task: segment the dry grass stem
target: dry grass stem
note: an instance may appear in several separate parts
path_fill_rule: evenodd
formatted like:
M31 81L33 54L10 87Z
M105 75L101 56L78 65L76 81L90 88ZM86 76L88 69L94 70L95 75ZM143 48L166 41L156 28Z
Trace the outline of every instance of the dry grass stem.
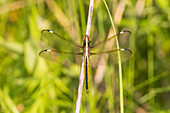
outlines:
M75 113L79 113L81 104L82 93L84 78L84 56L82 62L82 63L80 76L78 90L77 100L76 104L76 108ZM89 9L88 17L86 31L86 35L90 35L91 23L92 19L93 9L94 0L90 0L90 4Z

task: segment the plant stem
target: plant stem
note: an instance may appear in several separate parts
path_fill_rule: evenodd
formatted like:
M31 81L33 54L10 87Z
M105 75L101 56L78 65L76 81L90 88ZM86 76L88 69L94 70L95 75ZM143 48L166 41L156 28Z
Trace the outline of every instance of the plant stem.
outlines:
M120 52L118 52L118 59L119 73L119 85L120 89L119 87L120 95L120 113L124 113L124 109L123 94L123 89L122 74L122 68L120 56ZM111 14L107 5L105 1L106 0L103 0L104 3L106 7L107 11L109 15L109 19L110 18L114 33L116 33L115 26L113 22L113 20ZM117 47L119 50L119 43L117 37L116 38Z
M77 98L76 107L75 113L79 113L81 104L82 93L84 78L84 58L83 56L82 62L80 76L79 81L78 94ZM90 4L89 8L88 17L86 31L86 35L88 35L89 37L90 33L91 25L93 10L93 6L94 0L90 0Z

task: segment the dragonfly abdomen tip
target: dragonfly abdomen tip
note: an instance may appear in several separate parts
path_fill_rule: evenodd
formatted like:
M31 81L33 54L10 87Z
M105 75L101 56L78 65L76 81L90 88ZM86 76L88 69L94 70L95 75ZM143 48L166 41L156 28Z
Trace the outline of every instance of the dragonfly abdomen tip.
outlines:
M86 89L87 94L88 93L88 89Z

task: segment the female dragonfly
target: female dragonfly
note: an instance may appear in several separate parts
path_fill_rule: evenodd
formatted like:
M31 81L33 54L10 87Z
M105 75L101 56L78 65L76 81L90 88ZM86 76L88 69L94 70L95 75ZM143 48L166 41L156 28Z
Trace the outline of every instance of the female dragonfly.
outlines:
M84 57L84 72L86 88L87 93L88 93L89 81L89 60L90 56L100 55L108 53L111 54L119 53L117 52L123 53L123 57L127 58L126 59L132 54L131 50L123 48L118 49L114 49L106 50L98 52L91 52L92 49L92 51L94 50L99 46L100 46L104 43L113 41L117 37L121 38L120 37L124 38L123 40L127 39L128 37L129 35L130 37L131 32L127 30L121 31L121 32L106 39L97 43L92 46L91 45L91 40L90 36L86 35L83 38L83 44L82 46L78 43L64 37L58 34L53 31L46 29L44 30L42 30L43 40L44 40L43 42L47 41L49 43L46 45L50 45L52 49L45 49L40 52L39 55L47 59L54 60L52 61L57 61L56 57L55 59L55 55L63 54L66 55L66 54L69 55L73 54L75 55L79 55ZM71 48L71 45L77 46L76 47L81 49L82 52L73 52L65 51L68 50ZM63 42L67 42L69 44L61 43ZM69 49L64 50L67 46L68 48ZM62 47L59 46L63 45L62 46ZM58 49L53 49L56 48Z

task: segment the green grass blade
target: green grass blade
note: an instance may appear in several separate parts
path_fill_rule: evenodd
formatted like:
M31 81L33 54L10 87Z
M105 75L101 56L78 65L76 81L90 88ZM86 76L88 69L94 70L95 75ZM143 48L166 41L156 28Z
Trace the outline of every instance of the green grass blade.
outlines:
M122 68L120 56L120 54L118 51L118 59L119 73L119 84L120 90L119 88L120 94L120 113L124 113L124 109L123 94L123 89L122 74ZM113 29L114 33L116 33L115 26L113 22L113 20L110 12L105 0L103 0L104 3L108 12L109 16ZM116 39L117 47L119 50L119 43L117 38Z

